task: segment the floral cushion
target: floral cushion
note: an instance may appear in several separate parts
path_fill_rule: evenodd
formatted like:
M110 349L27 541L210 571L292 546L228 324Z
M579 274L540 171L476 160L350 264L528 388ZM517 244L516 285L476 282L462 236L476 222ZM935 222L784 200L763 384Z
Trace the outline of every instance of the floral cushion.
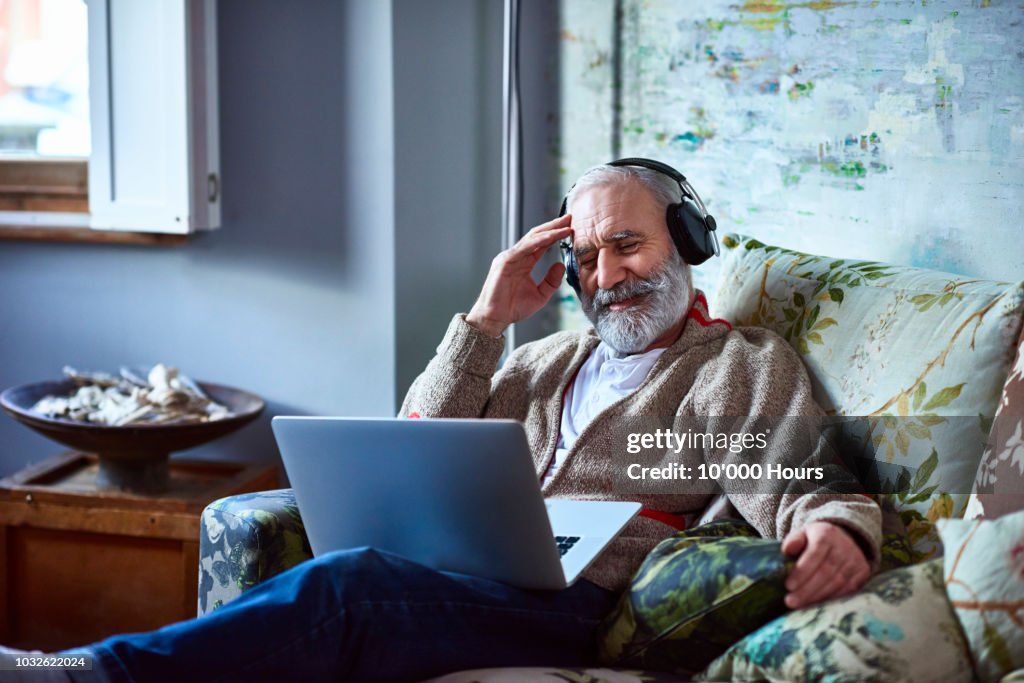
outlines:
M978 677L983 682L997 681L1015 669L1024 668L1024 510L993 520L944 520L939 528L946 550L944 565L946 590L956 614L966 633Z
M975 478L982 451L1021 330L1024 284L999 283L914 268L815 256L767 245L748 237L727 234L722 239L724 261L714 314L739 324L768 327L786 338L800 353L811 374L816 399L830 414L871 418L850 423L849 438L864 460L879 462L889 478L881 480L876 492L887 494L887 501L903 518L916 551L926 556L938 550L938 538L932 523L938 518L962 515Z
M781 553L779 541L760 538L750 525L742 521L720 520L675 535L659 543L646 558L613 612L597 630L599 655L603 663L688 674L698 671L742 637L786 611L784 582L792 563Z
M972 681L973 673L965 639L945 593L942 574L942 559L891 571L875 576L858 594L791 612L773 621L736 644L698 675L694 680L721 681L799 681L826 680L835 682L892 681Z
M204 509L201 519L198 614L202 615L232 600L246 590L312 557L292 489L281 489L233 496L214 501Z
M980 517L995 518L1008 513L1024 509L1024 332L1018 344L1015 363L1004 386L1002 395L977 475L966 515L969 518Z

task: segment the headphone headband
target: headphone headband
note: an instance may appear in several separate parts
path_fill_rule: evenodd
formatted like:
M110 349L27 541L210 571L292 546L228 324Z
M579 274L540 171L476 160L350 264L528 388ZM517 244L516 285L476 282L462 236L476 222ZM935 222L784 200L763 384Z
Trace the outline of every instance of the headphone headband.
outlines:
M662 174L674 180L680 185L683 195L693 200L698 206L704 217L708 217L709 213L699 195L683 174L674 168L662 162L653 159L630 157L616 160L608 163L609 166L621 167L632 166L645 168ZM718 255L717 240L715 254Z
M656 160L644 158L623 158L607 163L608 166L620 167L633 166L645 168L662 174L671 178L681 185L687 182L685 177L678 171L672 167L662 162Z
M703 202L695 190L682 173L667 164L653 159L636 157L629 157L611 161L605 165L615 167L626 167L631 166L645 168L662 174L676 181L679 185L684 197L688 197L696 203L705 217L709 215ZM567 200L576 184L574 184L564 196L560 207L559 216L564 215L567 209ZM715 254L717 255L717 242Z

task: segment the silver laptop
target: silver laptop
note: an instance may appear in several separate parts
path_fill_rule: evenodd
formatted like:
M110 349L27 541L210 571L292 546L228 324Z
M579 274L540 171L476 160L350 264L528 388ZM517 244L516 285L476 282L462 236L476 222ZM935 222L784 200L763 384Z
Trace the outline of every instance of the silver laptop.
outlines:
M531 589L560 589L572 584L640 509L639 503L593 501L547 500L542 497L522 425L511 420L371 419L322 417L273 417L272 428L315 556L339 549L367 546L394 553L434 569L473 575Z

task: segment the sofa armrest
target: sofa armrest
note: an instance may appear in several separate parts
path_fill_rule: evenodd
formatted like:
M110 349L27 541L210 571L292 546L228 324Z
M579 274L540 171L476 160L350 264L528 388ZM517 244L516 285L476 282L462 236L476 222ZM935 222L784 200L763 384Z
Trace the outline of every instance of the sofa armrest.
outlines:
M294 493L290 488L230 496L214 501L204 509L201 519L199 561L198 615L203 615L232 600L243 592L313 556L296 503Z

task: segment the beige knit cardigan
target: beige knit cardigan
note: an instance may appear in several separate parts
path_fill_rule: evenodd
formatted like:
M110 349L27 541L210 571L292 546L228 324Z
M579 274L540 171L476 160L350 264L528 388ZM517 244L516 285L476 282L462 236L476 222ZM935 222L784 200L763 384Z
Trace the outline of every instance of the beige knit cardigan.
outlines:
M679 515L691 523L708 516L709 505L716 510L711 517L737 511L765 537L783 538L789 531L812 521L831 521L850 531L867 553L873 568L878 566L882 514L875 502L861 495L826 493L768 495L726 489L726 498L708 491L671 493L620 493L611 484L616 474L610 455L617 416L817 416L823 413L812 397L809 377L797 353L777 334L761 328L733 328L728 322L710 319L706 300L699 292L680 337L662 354L637 390L605 409L583 430L558 472L542 489L545 496L592 500L636 500L648 509ZM490 337L466 323L463 313L454 317L436 354L410 388L399 414L427 417L473 417L514 419L523 422L539 479L552 461L559 436L563 397L570 382L600 340L593 329L582 332L560 332L517 348L498 370L504 339ZM676 531L671 525L645 517L636 517L583 576L608 590L623 589L648 552L659 542Z

